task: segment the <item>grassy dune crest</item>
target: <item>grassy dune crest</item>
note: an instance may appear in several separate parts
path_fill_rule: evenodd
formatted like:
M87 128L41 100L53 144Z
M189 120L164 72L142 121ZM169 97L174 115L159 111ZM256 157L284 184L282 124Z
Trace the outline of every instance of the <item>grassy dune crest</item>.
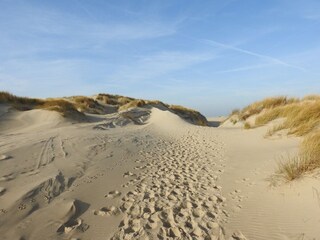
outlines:
M300 99L294 98L280 97L268 98L258 102L256 102L235 113L239 115L239 119L243 120L243 121L252 116L256 117L253 127L257 127L262 126L276 119L283 118L283 122L272 126L265 135L270 136L279 131L284 129L288 129L288 134L305 137L301 144L299 153L295 156L291 157L290 156L282 157L275 175L280 176L289 181L296 179L316 169L320 168L320 95L310 95Z
M60 98L44 99L40 99L21 97L16 96L7 92L0 92L0 103L6 103L11 105L15 108L19 110L44 109L59 112L62 116L70 118L85 119L85 113L98 114L108 114L107 107L111 105L115 111L125 111L131 108L142 107L160 107L166 110L168 110L176 114L194 124L204 126L208 126L207 119L197 111L180 106L174 105L169 105L157 100L145 100L132 98L118 95L104 94L99 94L94 97L76 96Z

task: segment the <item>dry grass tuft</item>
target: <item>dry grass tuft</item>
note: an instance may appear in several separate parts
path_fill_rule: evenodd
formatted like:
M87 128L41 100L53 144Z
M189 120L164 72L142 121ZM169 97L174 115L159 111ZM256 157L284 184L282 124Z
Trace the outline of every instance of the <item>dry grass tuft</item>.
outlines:
M261 101L256 102L246 107L241 111L239 115L240 119L245 120L251 116L257 114L261 113L263 110L268 109L274 108L279 106L283 106L291 103L298 102L298 99L294 98L288 98L284 96L278 96L280 97L267 98Z
M244 129L250 129L253 127L249 124L251 123L245 122L244 125Z
M72 102L76 109L81 112L86 112L96 114L104 113L104 107L101 105L95 100L91 98L83 96L74 96L69 98Z
M206 118L200 113L199 112L192 109L186 108L182 106L178 105L170 105L169 108L172 111L176 114L183 118L188 120L197 125L204 126L208 126L208 122Z
M6 92L0 92L0 103L8 103L20 110L41 109L56 111L67 117L81 119L86 117L84 113L105 114L106 108L104 104L113 105L119 111L121 111L136 107L143 107L147 105L159 107L160 106L164 108L197 125L208 126L207 119L197 111L180 106L174 105L168 105L160 101L152 101L136 99L119 95L103 94L99 94L96 96L96 100L85 96L76 96L60 99L46 99L44 100L19 97Z
M84 117L84 115L77 110L74 104L65 100L59 99L55 100L47 100L40 104L35 107L35 108L53 111L59 112L62 116L67 117L73 118L78 117Z
M0 94L0 103L10 103L14 105L18 108L20 104L20 107L28 105L34 106L35 105L43 103L43 100L33 98L21 97L16 96L10 93L1 91Z
M77 110L73 104L67 101L60 99L46 99L46 100L31 98L22 97L18 97L14 95L7 92L0 92L0 103L6 103L10 104L15 108L22 111L34 109L42 109L54 111L59 112L62 116L69 117L79 117L79 116L83 117L83 115L79 112Z
M108 94L98 94L97 98L95 99L99 101L100 101L105 104L114 105L119 105L118 100L118 98L116 96Z
M293 181L291 180L297 179L306 174L311 172L316 169L320 168L320 131L315 132L317 133L312 134L306 138L303 141L298 155L293 157L288 156L288 157L279 162L277 174L281 176L288 181Z
M138 107L142 107L146 105L146 102L144 100L140 100L136 99L136 100L129 101L127 104L123 105L119 108L119 111L123 111L128 109Z
M289 134L294 134L298 136L302 136L307 134L319 126L320 122L320 101L311 101L313 102L306 101L302 101L298 103L293 103L288 105L279 107L272 109L267 110L266 112L256 118L255 125L260 126L268 123L273 120L281 117L285 118L285 120L281 129L289 129Z
M320 100L320 95L308 95L304 97L303 98L302 100L316 101Z
M276 173L276 175L281 177L285 179L287 181L291 181L299 178L308 171L309 166L308 161L309 157L306 155L299 155L295 156L287 156L286 158L282 157L278 164L278 169Z
M272 128L268 129L267 134L266 132L265 137L270 137L272 136L277 132L281 130L285 129L285 128L284 124L280 124L272 126Z
M320 95L310 95L301 99L289 98L284 97L268 98L250 105L239 112L240 119L244 120L253 115L259 114L256 118L254 126L251 126L246 122L243 127L247 129L251 127L261 126L279 118L284 118L283 123L274 126L267 131L266 136L270 136L279 131L284 129L288 129L288 134L293 134L297 136L306 136L301 145L299 153L295 157L288 156L282 158L278 165L277 175L281 176L289 181L296 179L307 173L312 171L320 167Z
M289 134L294 134L298 136L302 136L308 134L318 126L320 122L320 101L315 101L317 102L307 102L303 104L300 104L300 106L292 109L286 113L286 120L284 123L285 127L290 129Z

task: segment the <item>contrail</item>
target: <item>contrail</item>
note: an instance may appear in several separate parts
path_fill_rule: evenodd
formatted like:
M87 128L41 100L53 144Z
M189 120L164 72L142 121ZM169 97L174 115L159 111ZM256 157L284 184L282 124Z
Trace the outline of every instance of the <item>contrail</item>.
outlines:
M281 60L270 56L264 55L250 51L241 48L235 47L230 45L215 41L206 39L200 39L201 41L206 43L210 45L213 45L221 47L227 49L234 50L234 51L242 53L253 56L258 57L258 58L268 60L274 63L296 69L306 72L308 71L304 68L294 65L287 63Z

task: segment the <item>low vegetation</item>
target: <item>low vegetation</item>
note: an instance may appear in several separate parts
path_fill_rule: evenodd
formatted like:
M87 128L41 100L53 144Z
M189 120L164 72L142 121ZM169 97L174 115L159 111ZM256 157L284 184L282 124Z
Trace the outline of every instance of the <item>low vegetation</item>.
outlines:
M248 129L252 128L250 124L251 123L245 122L244 125L244 129Z
M107 113L107 108L111 106L116 111L125 111L131 108L152 106L155 107L160 107L169 110L190 122L197 125L206 126L208 125L207 119L197 111L180 106L174 105L169 105L157 100L144 100L121 96L120 95L100 94L93 98L82 96L75 96L56 99L58 98L50 99L38 99L22 97L18 97L7 92L0 92L0 103L6 103L11 105L15 108L19 110L44 109L58 112L62 115L69 118L77 117L77 119L86 118L84 113L103 114Z
M136 99L131 101L130 101L123 105L119 107L119 111L124 111L128 109L138 107L142 107L146 105L146 102L144 100Z
M283 119L280 123L272 125L267 131L266 136L271 136L281 130L287 130L287 134L304 137L299 153L293 157L286 157L281 160L277 171L277 175L282 175L285 179L290 180L296 179L309 172L320 167L320 95L310 95L301 99L282 97L268 98L250 105L240 111L232 113L238 115L240 120L244 121L253 115L255 119L253 127L258 127L267 124L276 119ZM243 125L245 129L251 128L246 121Z
M197 125L204 126L208 126L208 122L206 118L201 114L199 112L192 109L189 109L179 105L170 105L169 108L170 110L181 117L190 121Z
M268 109L272 109L276 107L282 106L299 101L295 98L288 98L284 96L278 96L280 97L268 98L267 98L261 101L256 102L250 105L249 105L239 112L239 117L241 120L245 120L251 116L261 113L263 110Z
M97 101L92 98L87 97L83 96L72 96L74 97L69 97L68 99L74 106L78 111L83 112L97 114L103 114L104 112L104 107Z
M20 105L27 105L34 106L43 103L43 100L33 98L21 97L16 96L10 93L1 91L0 94L0 103L10 103L16 105L17 107Z
M313 171L320 168L320 131L319 131L306 137L301 144L299 153L295 156L291 157L290 156L285 159L279 162L277 174L289 181L299 178L305 174Z
M79 118L77 117L83 118L84 116L84 114L80 112L76 109L75 105L65 100L57 99L59 100L49 100L45 101L41 104L38 105L34 108L42 109L59 112L62 116L70 118Z
M18 110L22 110L22 111L34 109L42 109L59 112L62 116L69 117L84 117L83 113L78 112L74 105L71 103L65 100L61 99L40 99L21 97L16 96L7 92L0 92L0 103L5 103L10 104L15 108Z

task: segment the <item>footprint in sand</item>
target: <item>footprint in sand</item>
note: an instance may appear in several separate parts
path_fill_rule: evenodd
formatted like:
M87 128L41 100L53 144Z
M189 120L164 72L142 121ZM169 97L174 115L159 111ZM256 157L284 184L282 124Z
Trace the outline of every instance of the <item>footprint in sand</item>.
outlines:
M95 210L93 213L95 214L93 215L101 216L105 216L118 215L120 212L118 208L114 206L110 206L112 207L103 207L99 210Z
M129 171L125 173L124 173L123 177L127 178L128 177L136 176L137 175Z
M146 168L143 166L137 166L133 168L136 169L136 170Z
M121 196L121 192L116 190L112 191L111 191L106 195L105 196L106 198L110 198L113 199L118 197Z
M67 234L71 232L73 230L77 228L82 224L82 220L81 219L77 219L75 220L71 220L60 226L58 230L56 231L58 232L62 232Z
M7 188L1 187L0 188L0 196L1 196L5 193L6 189Z
M27 206L25 205L27 204L20 204L18 207L19 210L25 210Z
M0 161L6 160L12 158L11 156L7 155L0 155Z

